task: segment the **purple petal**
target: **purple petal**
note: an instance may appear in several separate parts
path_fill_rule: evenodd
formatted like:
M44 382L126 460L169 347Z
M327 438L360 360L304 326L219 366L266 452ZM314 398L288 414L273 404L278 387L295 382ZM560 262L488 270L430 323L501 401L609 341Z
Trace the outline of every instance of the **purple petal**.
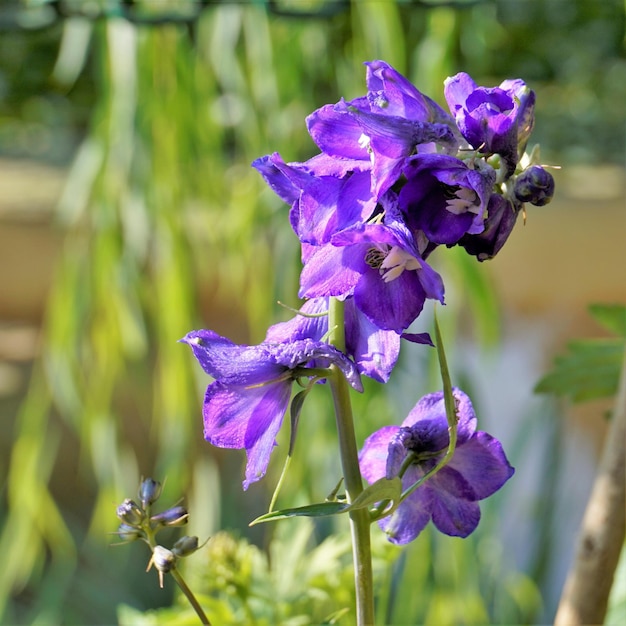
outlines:
M453 117L456 117L457 111L463 107L467 98L477 86L471 77L466 72L461 72L452 77L446 78L444 82L444 96Z
M315 317L309 317L309 315L316 315L328 311L328 298L313 298L305 302L299 310L304 315L297 315L290 320L277 323L269 327L266 334L265 341L273 343L294 341L308 338L319 341L328 330L328 319L326 315Z
M384 330L391 330L399 333L405 330L418 316L422 311L426 296L418 275L420 271L403 271L401 275L389 282L385 282L381 277L378 270L370 269L363 274L356 286L354 292L355 304L375 325Z
M396 363L400 348L400 338L398 334L392 331L382 330L370 321L354 304L354 299L347 299L345 307L346 344L348 353L353 356L358 368L361 373L382 383L386 383L389 379L392 370Z
M475 502L457 498L444 492L437 491L432 503L432 519L434 524L439 531L450 536L466 537L474 531L480 520L480 510L479 505Z
M447 423L444 398L442 390L422 397L410 412L401 425L405 427L410 427L422 421L429 420L434 420L438 422L441 429L445 429L446 435L445 445L441 448L447 447L448 443L447 430ZM467 395L459 389L453 388L453 395L456 403L457 423L457 445L461 444L472 436L476 428L476 418L471 401Z
M389 541L395 544L402 545L414 540L425 527L431 518L434 498L434 493L426 484L419 488L408 496L392 514L378 522L380 527L388 536ZM407 487L422 477L423 473L414 466L408 469L403 480L403 486Z
M514 468L510 465L499 441L487 433L480 431L458 447L447 467L457 470L472 486L477 500L483 499L491 495L501 488L504 484L514 473Z
M325 105L311 114L306 119L307 128L314 141L323 152L329 155L350 159L370 161L369 152L359 142L363 131L357 122L344 114L335 110L334 105ZM367 100L364 98L352 101L353 106L368 106Z
M312 298L322 296L342 296L349 295L358 281L366 264L364 260L365 251L356 251L346 248L340 248L327 244L317 249L307 260L301 273L299 298Z
M277 160L283 162L278 152L271 155L267 155L259 158L253 161L252 165L263 177L268 186L285 202L289 204L293 203L298 199L300 191L299 186L295 185L284 173L277 165Z
M227 386L219 382L212 383L207 389L203 410L205 439L216 447L246 449L248 460L246 470L246 479L243 484L245 489L265 474L276 437L289 403L291 385L290 381L250 388Z
M372 434L366 439L359 455L359 463L362 475L370 484L386 476L387 459L389 443L394 436L399 430L399 426L385 426Z
M435 348L429 333L423 332L425 333L402 333L401 338L411 342L421 344L428 345Z
M250 385L270 380L278 376L283 372L285 368L280 367L262 345L254 346L238 345L210 330L196 330L189 333L180 341L189 345L192 349L194 355L207 374L227 384L235 384Z

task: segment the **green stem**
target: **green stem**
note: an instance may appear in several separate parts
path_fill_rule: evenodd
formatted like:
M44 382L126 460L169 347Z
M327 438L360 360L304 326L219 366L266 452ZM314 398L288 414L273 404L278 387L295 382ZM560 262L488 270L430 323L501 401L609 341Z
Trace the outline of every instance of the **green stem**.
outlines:
M338 434L340 454L348 501L351 502L364 490L359 465L353 416L348 383L339 369L333 365L328 379L333 397ZM349 513L352 538L356 596L357 626L368 626L374 624L373 582L370 539L370 517L367 509L357 509ZM329 326L330 332L329 343L341 350L345 350L344 306L342 302L331 297L329 307Z
M170 571L170 573L185 595L197 614L202 624L211 626L211 623L201 607L191 589L188 587L179 571L175 568Z
M169 572L176 582L192 606L199 618L202 624L208 626L212 625L193 593L184 580L178 569L174 566ZM157 544L155 536L156 534L154 530L150 525L149 520L148 516L143 527L146 537L144 540L153 552ZM151 507L148 505L145 510L149 513Z

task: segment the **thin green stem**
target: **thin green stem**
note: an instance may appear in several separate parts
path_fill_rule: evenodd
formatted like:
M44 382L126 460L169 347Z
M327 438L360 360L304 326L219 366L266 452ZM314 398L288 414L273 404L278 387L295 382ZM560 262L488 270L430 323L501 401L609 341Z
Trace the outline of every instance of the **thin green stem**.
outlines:
M172 576L181 589L196 612L202 624L211 626L211 623L191 590L187 585L177 568L173 568L170 572Z
M185 595L198 616L203 625L211 626L211 623L193 593L184 580L178 569L174 566L169 572ZM154 530L150 525L148 516L143 526L143 529L146 536L144 540L153 552L157 544ZM148 512L150 507L145 507Z
M364 490L359 466L353 415L349 392L349 386L344 376L336 366L331 366L331 374L328 379L333 397L338 434L340 454L348 501L351 502ZM374 624L373 582L370 537L370 519L368 509L357 509L349 513L351 527L356 595L356 613L358 626L369 626ZM344 309L343 303L331 297L329 309L329 326L331 330L329 342L340 350L345 350Z

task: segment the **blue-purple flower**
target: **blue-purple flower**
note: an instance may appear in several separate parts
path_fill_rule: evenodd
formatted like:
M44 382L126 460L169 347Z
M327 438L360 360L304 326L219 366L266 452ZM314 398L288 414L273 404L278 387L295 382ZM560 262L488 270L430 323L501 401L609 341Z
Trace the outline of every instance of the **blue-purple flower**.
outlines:
M392 543L405 544L416 538L431 519L440 532L451 536L466 537L475 530L480 519L479 501L491 495L501 488L514 472L505 455L500 442L485 432L476 430L476 418L470 399L461 390L453 389L457 418L457 444L452 460L406 497L392 514L380 520L379 525ZM434 467L447 451L449 439L443 392L436 392L423 397L411 411L401 426L386 426L372 434L366 441L359 457L362 474L370 484L384 477L390 479L398 475L403 467L402 483L403 491L409 488Z
M534 124L534 115L535 93L520 79L503 81L499 87L487 88L478 86L468 74L462 72L444 80L444 95L453 116L463 136L472 147L484 154L501 154L508 176L513 172L518 161L519 153L525 146Z
M487 204L496 177L494 169L486 164L474 168L457 158L446 155L431 154L414 157L407 162L403 170L406 181L399 194L399 204L405 217L407 225L412 232L421 231L431 243L453 245L465 234L475 234L483 231Z
M333 346L309 339L280 342L264 342L258 345L238 345L210 330L197 330L189 333L181 340L192 348L194 355L207 374L215 379L206 390L203 409L205 439L216 447L246 449L247 463L244 484L244 489L264 476L278 432L289 404L293 380L310 376L322 377L319 370L313 371L310 367L325 368L333 364L341 370L353 388L362 391L361 381L355 365Z
M412 235L400 218L395 195L388 191L383 204L385 211L384 222L360 223L336 233L327 244L318 248L308 255L301 276L300 297L312 298L326 296L343 298L354 295L355 305L379 328L401 333L415 320L422 310L426 297L444 302L444 287L440 276L423 259Z
M371 190L377 200L400 178L405 159L417 153L435 152L437 144L445 153L455 153L459 146L461 138L453 119L438 105L419 91L403 76L385 62L379 60L366 63L368 95L347 102L343 99L334 105L325 105L311 114L307 119L307 125L310 135L324 154L340 159L371 161Z

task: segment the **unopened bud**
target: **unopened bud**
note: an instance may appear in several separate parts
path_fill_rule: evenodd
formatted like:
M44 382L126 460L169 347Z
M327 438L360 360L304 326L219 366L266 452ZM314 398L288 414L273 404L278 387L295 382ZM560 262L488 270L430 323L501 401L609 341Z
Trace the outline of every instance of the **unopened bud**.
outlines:
M144 536L142 531L135 527L125 523L119 525L116 535L117 534L123 542L131 542Z
M144 509L160 498L162 486L161 483L151 478L143 480L139 488L138 496Z
M181 506L175 506L151 517L150 520L153 526L181 526L187 524L188 520L188 512L186 508Z
M172 552L178 557L185 557L195 552L198 548L198 537L194 536L184 536L176 541L172 548Z
M154 547L152 555L146 571L148 571L153 564L159 573L159 583L161 588L163 588L163 575L170 572L175 568L177 557L173 552L162 546L158 545Z
M145 518L145 511L137 505L132 499L125 499L117 508L117 517L123 522L131 526L139 526Z
M554 195L555 185L553 176L545 169L539 165L533 165L521 173L515 181L514 188L514 193L517 199L522 202L529 202L536 206L543 206L549 203Z

